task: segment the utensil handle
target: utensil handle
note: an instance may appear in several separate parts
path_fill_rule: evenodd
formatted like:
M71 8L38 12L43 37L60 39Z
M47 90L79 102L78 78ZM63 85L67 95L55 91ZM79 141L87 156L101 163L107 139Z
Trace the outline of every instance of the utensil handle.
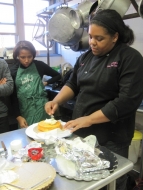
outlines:
M7 149L3 141L1 141L1 144L4 149L4 151L7 151Z

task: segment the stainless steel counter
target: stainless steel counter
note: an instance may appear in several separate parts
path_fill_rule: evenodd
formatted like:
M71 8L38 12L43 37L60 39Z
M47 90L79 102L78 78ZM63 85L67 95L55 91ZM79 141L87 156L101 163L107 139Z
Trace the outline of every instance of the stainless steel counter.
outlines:
M127 159L124 158L116 154L116 156L118 160L118 168L108 177L104 179L97 181L93 181L89 182L81 181L69 180L64 177L62 177L57 174L57 175L53 183L50 188L50 190L97 190L106 185L108 185L108 190L115 190L116 179L133 169L133 163ZM29 138L25 133L25 129L21 129L17 130L0 134L0 140L4 142L8 150L9 155L11 155L10 144L11 141L13 140L20 139L22 142L23 147L27 145L32 139Z
M143 112L143 106L140 106L137 110L137 112Z

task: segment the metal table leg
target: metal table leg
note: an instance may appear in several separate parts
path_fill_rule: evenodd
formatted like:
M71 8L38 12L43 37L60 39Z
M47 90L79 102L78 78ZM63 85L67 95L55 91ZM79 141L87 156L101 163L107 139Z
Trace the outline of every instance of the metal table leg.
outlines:
M142 179L143 179L143 140L142 138L141 147L141 160L140 169L140 173L139 178Z
M107 185L107 190L116 190L116 180L113 181Z

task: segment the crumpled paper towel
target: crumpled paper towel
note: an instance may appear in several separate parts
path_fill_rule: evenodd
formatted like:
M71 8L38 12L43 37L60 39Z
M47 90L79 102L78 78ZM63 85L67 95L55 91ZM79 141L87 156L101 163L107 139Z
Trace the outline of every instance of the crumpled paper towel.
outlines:
M3 170L10 170L14 168L16 166L15 163L12 162L7 160L8 159L2 158L0 158L0 171Z
M18 158L20 158L25 155L26 157L28 154L28 149L33 148L40 148L41 147L41 143L35 142L37 141L33 141L29 143L26 147L19 150L17 154L14 155Z
M3 183L10 183L18 179L19 177L20 176L13 171L11 170L16 167L16 164L12 162L7 160L4 158L0 158L0 184Z
M36 137L39 139L43 139L46 140L52 138L50 137L61 138L66 137L71 135L72 134L70 130L62 130L58 128L47 132L44 132L36 133Z
M91 135L87 136L87 137L83 139L83 142L80 137L75 138L73 141L70 141L70 145L74 148L81 149L81 150L85 150L86 152L86 150L91 152L94 153L94 149L97 142L96 136L92 135Z
M59 143L62 142L60 143L64 142L62 143L65 144L63 143L68 144L73 148L75 148L80 150L89 151L94 154L94 149L97 143L97 141L96 136L92 135L90 135L88 136L82 140L80 139L82 138L78 137L72 140L62 139L61 138L61 142L59 139ZM61 154L59 151L58 145L56 149L57 154Z
M16 181L19 177L20 176L13 171L11 170L3 170L1 171L0 172L0 184L5 183L10 183Z

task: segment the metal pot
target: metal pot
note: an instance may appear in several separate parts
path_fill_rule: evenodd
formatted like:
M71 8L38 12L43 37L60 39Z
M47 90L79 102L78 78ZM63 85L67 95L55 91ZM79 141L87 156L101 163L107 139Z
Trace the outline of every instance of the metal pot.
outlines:
M87 27L89 23L89 11L93 3L90 1L83 1L85 2L81 2L77 7L77 13L78 11L80 15L81 13L82 19L82 25L80 26L85 27Z
M76 45L72 46L71 47L72 50L76 52L79 51L84 51L88 49L89 47L89 37L86 29L85 28L81 39Z
M129 8L131 3L131 1L129 0L102 0L99 4L96 10L97 11L100 9L113 9L115 10L123 17Z
M77 20L77 17L73 17L75 16L71 13L73 13L73 9L68 7L60 7L60 8L56 10L56 11L52 16L49 21L48 26L48 28L49 34L52 39L65 46L71 46L75 44L80 41L81 38L83 33L84 28L78 28L80 27L75 25L80 25L80 20ZM72 19L72 23L71 21Z

